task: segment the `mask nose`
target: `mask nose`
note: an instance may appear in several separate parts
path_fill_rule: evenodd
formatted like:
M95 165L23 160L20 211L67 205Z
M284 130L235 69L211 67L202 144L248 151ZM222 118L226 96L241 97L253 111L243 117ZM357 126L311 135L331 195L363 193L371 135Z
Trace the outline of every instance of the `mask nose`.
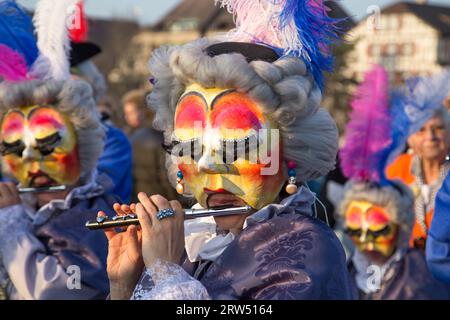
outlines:
M28 162L34 161L39 159L40 158L40 154L36 148L36 144L33 137L32 136L28 131L25 131L25 136L24 143L25 147L22 153L22 157L23 161Z
M219 154L216 149L210 146L207 146L204 152L198 162L198 171L210 174L228 173L229 170Z
M359 240L361 243L365 243L367 240L367 230L361 230L361 235L359 239Z
M22 154L22 158L25 162L29 162L37 160L40 156L39 153L36 149L31 146L27 146L24 150Z

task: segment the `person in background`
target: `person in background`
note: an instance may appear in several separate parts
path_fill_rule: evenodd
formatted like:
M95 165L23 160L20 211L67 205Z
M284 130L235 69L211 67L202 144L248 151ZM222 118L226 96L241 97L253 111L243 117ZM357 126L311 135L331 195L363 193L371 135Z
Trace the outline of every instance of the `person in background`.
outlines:
M148 194L160 194L171 199L180 198L172 188L168 179L165 164L165 158L163 146L163 135L152 128L153 112L147 107L146 96L146 91L142 90L134 90L127 93L122 100L123 109L127 126L126 131L128 134L132 147L133 161L132 168L134 185L133 186L133 201L137 200L136 196L138 192L144 192Z
M103 149L104 131L98 116L91 86L86 81L71 79L69 59L64 49L68 40L66 29L69 10L67 1L55 6L54 0L42 0L37 3L35 19L37 36L37 44L31 18L13 1L0 1L0 16L5 23L0 25L0 47L4 58L0 67L0 76L6 80L0 84L0 129L2 170L16 182L0 183L0 297L7 299L104 299L109 289L105 270L107 253L105 235L87 230L84 222L94 218L98 210L108 208L119 200L115 196L105 193L112 181L105 174L98 174L96 167L98 158ZM47 32L55 29L61 32ZM38 62L47 61L47 65Z
M426 240L433 216L436 194L450 169L450 163L446 158L450 148L450 120L448 112L446 108L442 106L432 115L420 129L409 137L408 142L411 151L400 156L387 168L387 176L391 179L399 179L412 188L415 198L414 212L416 221L412 230L410 242L410 246L425 249Z
M434 279L427 268L424 251L414 248L408 248L408 242L414 219L413 209L414 199L412 192L403 182L386 179L385 174L386 163L399 152L396 146L404 144L405 135L397 135L398 130L408 130L408 126L400 126L401 119L395 117L401 113L389 112L398 110L398 105L390 101L389 79L387 71L382 66L376 66L365 75L364 82L358 87L351 104L353 109L345 132L346 142L340 153L343 174L350 180L346 183L344 196L339 209L339 221L345 234L352 242L355 248L348 260L349 268L359 299L381 300L450 299L450 287Z
M102 123L105 128L106 133L104 150L99 159L97 168L100 173L105 173L112 179L113 183L112 187L108 192L118 196L122 201L127 202L131 200L132 184L132 177L131 173L132 167L132 152L131 145L127 137L121 129L117 128L111 120L111 105L107 95L107 85L104 76L97 68L91 59L100 53L102 49L93 43L85 41L72 41L71 59L71 70L73 75L87 81L92 86L98 112L100 113Z
M106 138L104 150L99 159L97 167L99 171L107 174L113 181L114 187L110 192L116 195L124 202L129 202L131 199L133 182L132 171L132 148L128 138L121 129L117 128L111 120L111 106L109 102L105 97L102 100L97 102L97 109L100 113L101 117L101 121L106 131Z

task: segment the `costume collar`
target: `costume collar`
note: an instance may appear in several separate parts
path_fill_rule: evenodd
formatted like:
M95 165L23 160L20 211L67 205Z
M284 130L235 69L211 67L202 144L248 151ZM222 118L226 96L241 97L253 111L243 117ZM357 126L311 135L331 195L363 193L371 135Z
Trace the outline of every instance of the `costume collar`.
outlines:
M213 217L206 217L185 221L185 236L186 250L188 257L191 262L195 262L201 260L215 261L223 252L231 242L235 240L236 236L230 232L226 234L219 234L217 230L217 226ZM286 198L279 204L270 204L248 217L244 223L243 229L254 224L263 222L272 218L277 215L284 214L299 214L312 216L312 212L311 208L315 200L313 193L304 187L300 187L297 193ZM197 209L201 207L197 204L192 208Z

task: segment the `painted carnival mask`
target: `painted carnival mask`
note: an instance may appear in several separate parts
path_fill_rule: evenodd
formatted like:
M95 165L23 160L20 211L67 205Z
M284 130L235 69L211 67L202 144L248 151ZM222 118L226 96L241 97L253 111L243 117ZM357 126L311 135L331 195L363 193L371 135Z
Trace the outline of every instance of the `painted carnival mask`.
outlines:
M367 253L379 253L385 257L390 257L394 251L396 243L398 230L398 226L392 222L390 217L384 208L382 208L365 201L352 201L348 207L348 209L345 215L346 231L359 251Z
M67 117L52 107L29 106L9 111L4 117L1 126L1 150L4 162L10 171L23 187L45 187L57 185L74 185L80 177L80 164L77 147L77 140L74 127Z
M259 209L274 201L278 195L284 183L284 176L280 166L281 156L278 131L273 122L264 115L260 106L245 94L229 89L207 89L195 84L189 86L178 102L175 117L175 132L174 142L183 152L177 152L179 163L179 168L185 181L192 191L198 202L204 207L227 206L236 206L240 205L234 199L238 198L255 209ZM221 201L210 201L217 193L221 194Z

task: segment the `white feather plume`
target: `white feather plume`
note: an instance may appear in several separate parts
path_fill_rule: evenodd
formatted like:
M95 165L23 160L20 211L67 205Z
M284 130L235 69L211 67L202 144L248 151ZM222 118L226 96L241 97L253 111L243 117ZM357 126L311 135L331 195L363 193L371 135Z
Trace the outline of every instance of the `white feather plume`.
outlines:
M73 16L75 7L79 0L40 0L37 5L34 17L34 24L36 29L38 40L38 47L40 54L37 60L33 66L32 72L34 76L43 79L47 79L64 80L70 78L70 63L69 59L70 51L70 43L68 30Z

